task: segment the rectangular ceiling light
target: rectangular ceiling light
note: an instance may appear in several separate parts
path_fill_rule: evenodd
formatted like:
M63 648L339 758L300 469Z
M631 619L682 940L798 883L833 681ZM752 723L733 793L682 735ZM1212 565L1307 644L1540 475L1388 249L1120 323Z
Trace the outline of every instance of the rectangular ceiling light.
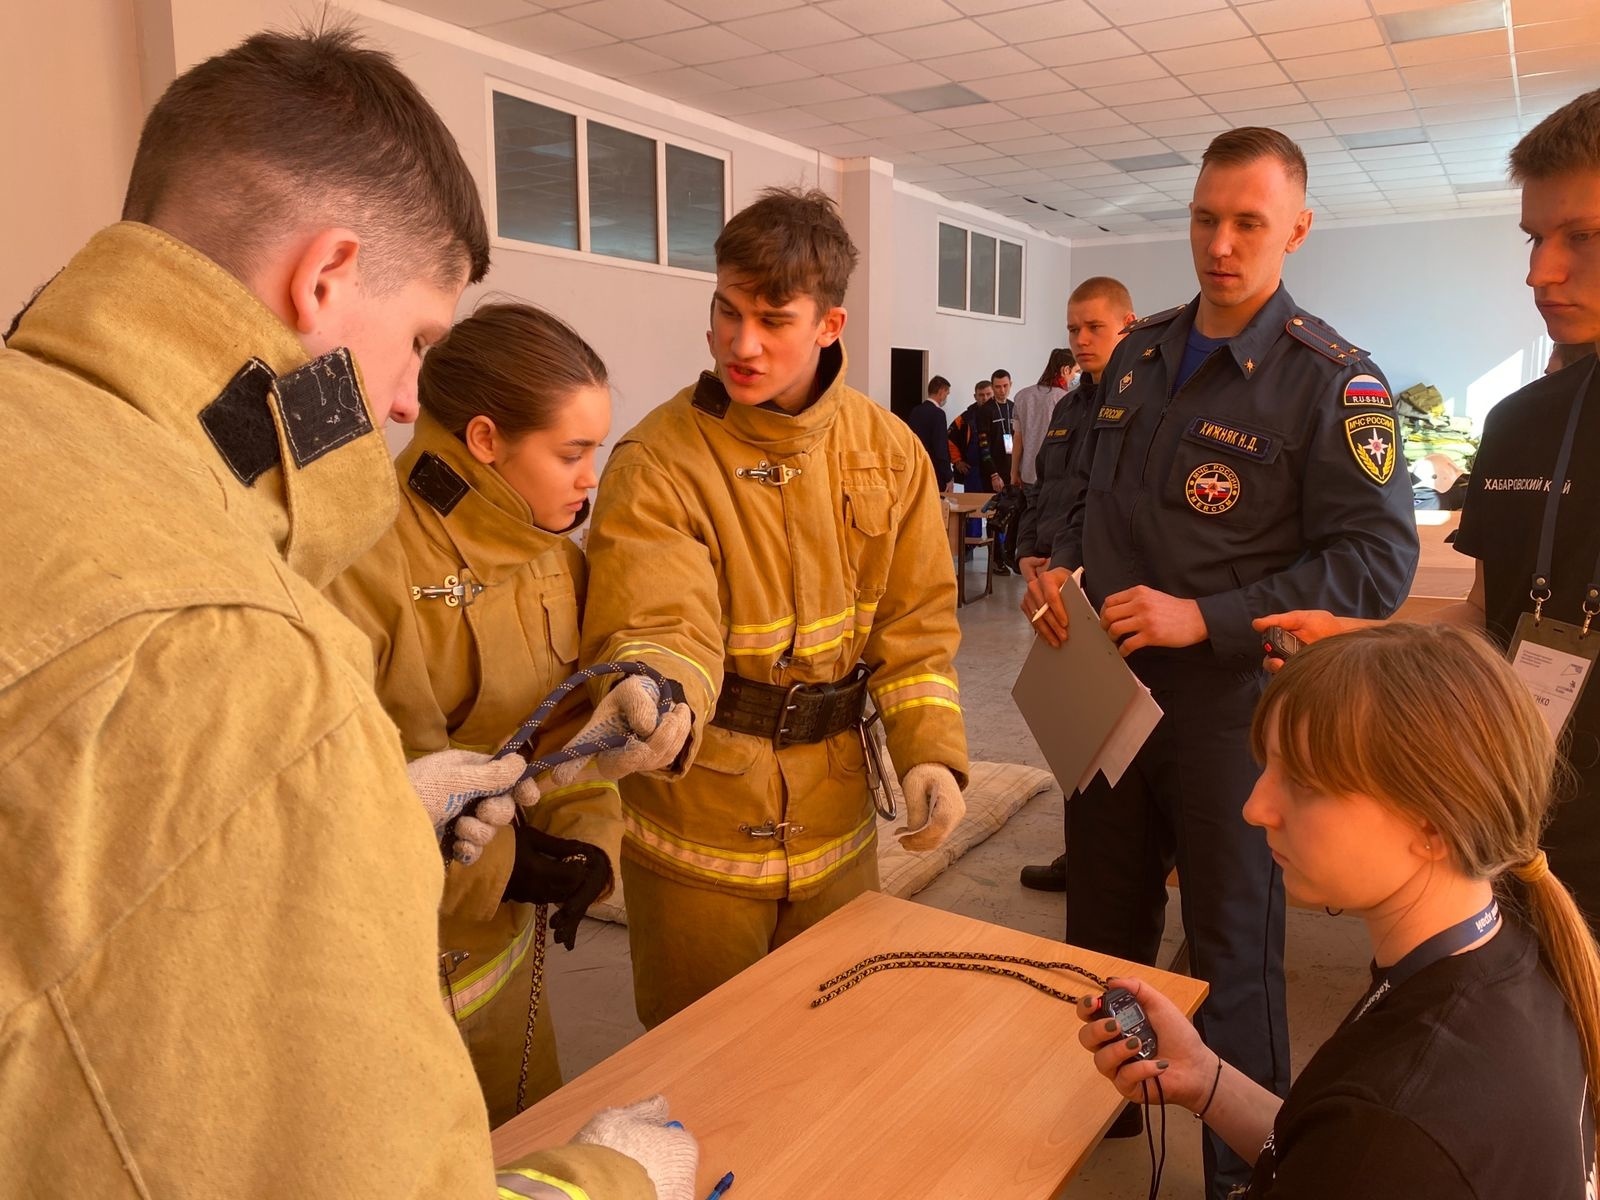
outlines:
M1448 4L1440 7L1379 15L1390 42L1398 43L1507 28L1507 0L1468 0L1461 3Z
M1427 137L1419 127L1405 129L1385 130L1339 135L1340 139L1348 150L1355 150L1418 144L1430 144Z
M1517 185L1505 180L1488 181L1454 184L1454 190L1458 193L1496 192L1516 190Z
M988 103L985 97L959 84L952 83L933 87L919 88L884 94L884 98L912 112L920 112Z
M1147 221L1188 220L1191 214L1188 208L1173 208L1137 214Z
M1189 162L1183 155L1173 152L1104 160L1126 173L1184 166L1188 166Z

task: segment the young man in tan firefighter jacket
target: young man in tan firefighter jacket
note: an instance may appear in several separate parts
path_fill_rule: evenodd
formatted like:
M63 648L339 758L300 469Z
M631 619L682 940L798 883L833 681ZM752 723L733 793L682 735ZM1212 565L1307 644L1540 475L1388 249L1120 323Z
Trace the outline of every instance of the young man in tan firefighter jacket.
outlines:
M337 31L260 35L180 76L148 115L120 223L98 234L35 298L0 347L0 563L0 833L13 848L0 889L0 1196L563 1197L693 1200L693 1141L669 1148L661 1101L591 1123L585 1144L534 1155L495 1176L484 1103L439 991L436 921L443 879L440 817L470 801L503 802L519 771L464 750L423 756L409 766L373 687L371 646L317 591L383 533L396 514L396 480L379 426L414 415L418 347L443 335L465 284L486 272L489 240L472 177L444 124L389 59Z
M601 482L589 544L591 578L581 660L639 659L678 682L693 712L692 733L679 759L621 781L625 830L622 863L639 1018L653 1027L878 882L874 807L861 729L868 698L882 716L892 761L904 776L904 843L914 851L937 847L961 818L968 759L953 660L958 644L954 573L931 463L907 425L845 383L843 296L857 255L832 202L820 193L773 190L730 220L718 240L710 341L716 367L657 409L616 445ZM629 679L602 701L595 720L635 703L622 693L645 686Z

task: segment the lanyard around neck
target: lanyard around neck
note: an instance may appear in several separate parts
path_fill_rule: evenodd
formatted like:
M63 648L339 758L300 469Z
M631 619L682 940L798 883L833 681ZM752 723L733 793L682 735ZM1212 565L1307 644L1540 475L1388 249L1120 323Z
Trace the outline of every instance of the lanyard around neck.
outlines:
M1429 965L1454 954L1489 934L1497 928L1501 919L1497 900L1492 899L1486 908L1425 940L1386 970L1350 1019L1351 1024L1356 1022L1384 997Z
M1537 560L1531 583L1530 597L1535 603L1534 617L1536 622L1541 619L1543 606L1552 597L1551 574L1557 516L1577 433L1578 425L1586 398L1595 378L1597 363L1590 364L1570 409L1568 420L1558 451L1543 514ZM1582 606L1584 617L1582 632L1586 635L1595 616L1600 614L1600 560L1597 561L1583 595Z

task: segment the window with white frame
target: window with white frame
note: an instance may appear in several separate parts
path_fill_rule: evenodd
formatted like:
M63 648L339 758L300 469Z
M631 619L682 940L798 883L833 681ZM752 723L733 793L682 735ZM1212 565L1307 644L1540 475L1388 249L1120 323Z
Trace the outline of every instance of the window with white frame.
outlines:
M713 245L728 216L728 155L608 118L593 117L586 112L497 83L490 87L494 224L496 239L566 253L589 254L676 271L707 274L715 272Z
M1021 321L1023 314L1023 244L999 236L940 221L938 228L938 306L940 310Z

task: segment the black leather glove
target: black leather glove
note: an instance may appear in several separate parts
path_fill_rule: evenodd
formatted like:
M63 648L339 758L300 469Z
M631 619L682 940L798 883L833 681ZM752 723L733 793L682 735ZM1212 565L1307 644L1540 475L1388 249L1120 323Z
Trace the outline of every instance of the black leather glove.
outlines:
M514 827L516 851L512 872L503 893L504 900L534 904L553 904L559 906L551 924L554 937L570 951L574 948L579 922L589 907L612 882L612 868L607 855L598 847L582 841L559 838L521 822Z

